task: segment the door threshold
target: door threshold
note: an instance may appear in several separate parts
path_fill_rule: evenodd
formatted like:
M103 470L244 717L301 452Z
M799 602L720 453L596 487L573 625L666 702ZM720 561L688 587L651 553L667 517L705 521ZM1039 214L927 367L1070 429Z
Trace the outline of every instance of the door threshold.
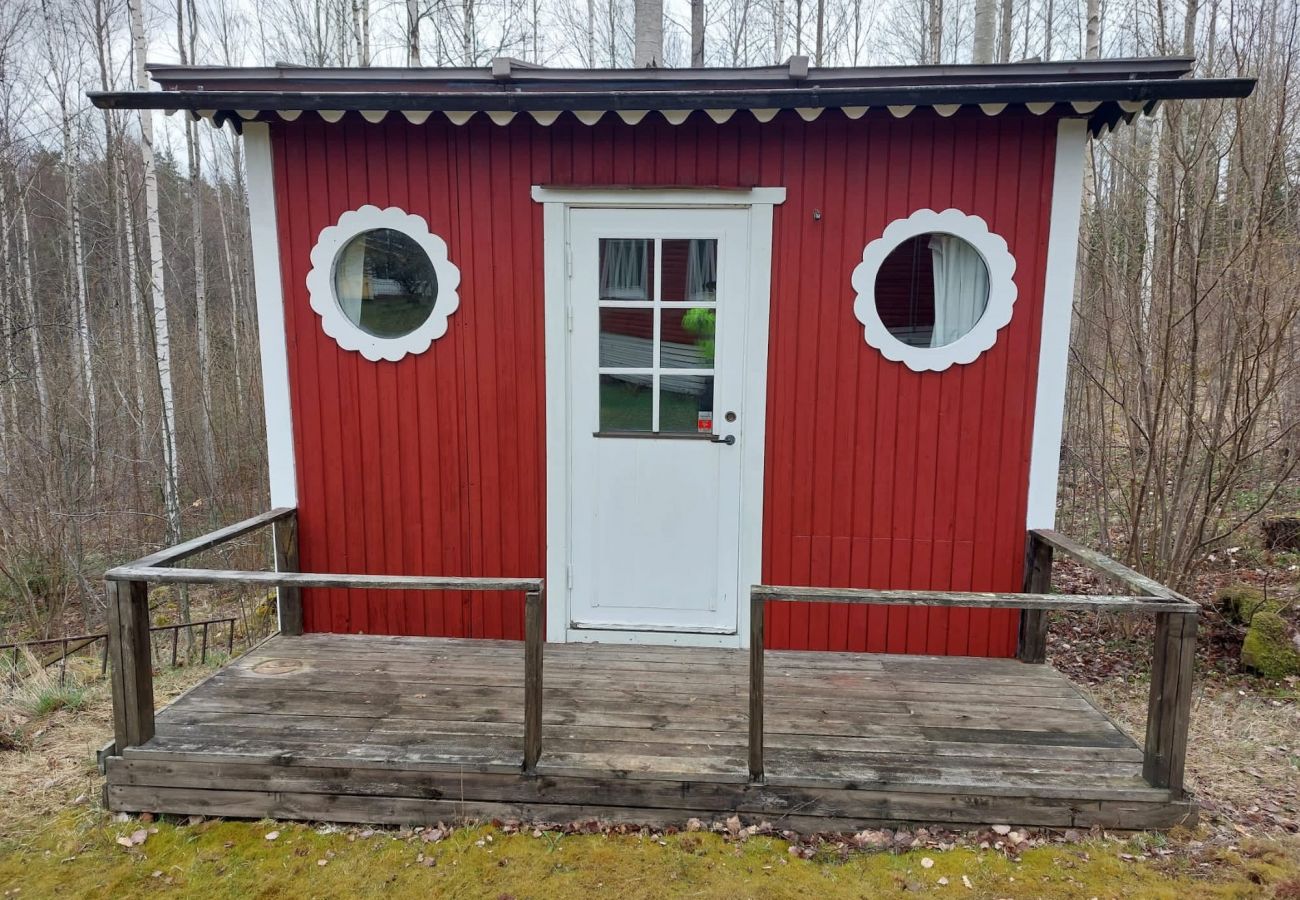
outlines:
M598 623L571 621L569 626L570 630L579 630L660 633L671 633L713 635L735 635L739 631L734 627L655 625L608 623Z

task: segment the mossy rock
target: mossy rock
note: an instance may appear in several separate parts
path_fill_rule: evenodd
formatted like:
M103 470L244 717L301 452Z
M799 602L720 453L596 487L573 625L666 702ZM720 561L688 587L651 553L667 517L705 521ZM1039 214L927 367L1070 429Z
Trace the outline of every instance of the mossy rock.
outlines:
M1216 597L1216 602L1230 621L1243 625L1250 625L1254 615L1260 612L1280 613L1287 605L1287 600L1274 594L1267 595L1257 587L1239 582L1228 586L1220 590Z
M1261 611L1254 615L1241 650L1241 663L1244 669L1255 672L1263 677L1277 679L1300 675L1300 642L1293 635L1286 621L1278 613Z

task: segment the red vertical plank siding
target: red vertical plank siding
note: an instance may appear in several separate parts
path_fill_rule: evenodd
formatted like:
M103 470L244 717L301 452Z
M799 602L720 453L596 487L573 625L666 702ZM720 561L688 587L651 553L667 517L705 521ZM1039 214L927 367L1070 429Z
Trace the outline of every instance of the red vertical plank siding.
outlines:
M337 126L304 119L272 126L298 479L302 566L312 571L528 576L546 573L542 209L530 199L530 185L785 186L788 195L774 219L762 577L767 583L993 591L1016 590L1020 579L1056 123L1050 116L915 113L901 121L874 109L858 121L831 110L809 124L790 111L763 125L743 111L721 126L699 113L675 127L654 112L634 127L609 114L589 128L566 115L547 128L522 115L503 127L480 115L458 128L436 115L419 127L394 116L375 126L350 113ZM863 341L849 278L865 247L893 220L924 208L957 208L984 218L1017 258L1015 314L993 348L969 365L921 374L884 359ZM303 285L317 235L343 212L367 204L398 207L425 217L461 271L460 304L447 333L423 354L377 364L340 348L322 332ZM1007 656L1014 653L1017 616L1004 611L773 604L768 639L773 647ZM520 638L521 597L313 590L304 592L305 626L311 630Z

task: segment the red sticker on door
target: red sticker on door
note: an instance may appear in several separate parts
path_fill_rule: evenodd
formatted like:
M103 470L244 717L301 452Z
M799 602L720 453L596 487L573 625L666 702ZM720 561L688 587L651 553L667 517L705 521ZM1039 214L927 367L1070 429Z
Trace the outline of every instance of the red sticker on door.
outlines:
M710 411L699 411L697 421L697 429L698 433L707 434L712 434L713 413Z

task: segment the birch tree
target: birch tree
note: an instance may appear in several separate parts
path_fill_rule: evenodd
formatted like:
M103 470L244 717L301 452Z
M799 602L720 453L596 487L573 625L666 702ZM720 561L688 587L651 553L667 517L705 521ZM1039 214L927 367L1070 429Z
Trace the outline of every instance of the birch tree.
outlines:
M172 375L170 334L165 293L165 278L159 209L157 172L153 145L154 135L152 111L141 109L139 115L141 162L144 175L145 224L147 232L147 258L150 275L150 294L153 308L152 327L161 412L160 417L164 469L163 490L169 540L180 542L182 531L180 493L180 470L177 447L175 404ZM142 0L127 0L130 20L135 88L139 90L149 90L145 61L147 45L144 27ZM181 621L189 621L188 594L179 591Z

